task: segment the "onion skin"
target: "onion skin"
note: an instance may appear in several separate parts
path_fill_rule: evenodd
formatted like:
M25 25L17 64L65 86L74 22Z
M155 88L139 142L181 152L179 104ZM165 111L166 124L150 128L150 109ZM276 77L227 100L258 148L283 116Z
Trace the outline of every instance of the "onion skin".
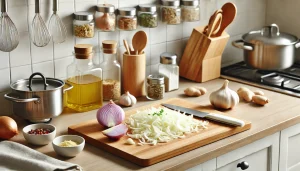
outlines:
M10 139L16 135L18 134L18 130L17 123L11 118L7 116L1 116L0 119L0 139L6 139L6 140Z
M125 118L125 113L123 109L119 106L117 105L112 101L109 102L109 103L105 105L97 111L97 119L100 125L107 127L112 127L121 124Z
M101 132L104 134L104 135L113 140L117 140L121 138L121 137L125 135L128 130L128 127L124 124L119 124L119 125L112 127Z

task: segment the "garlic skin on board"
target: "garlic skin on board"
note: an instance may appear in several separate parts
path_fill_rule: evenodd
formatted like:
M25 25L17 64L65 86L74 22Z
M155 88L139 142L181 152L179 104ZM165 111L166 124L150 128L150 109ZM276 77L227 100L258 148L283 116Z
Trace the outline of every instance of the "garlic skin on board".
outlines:
M228 85L229 81L227 80L225 80L223 85L220 89L216 91L211 93L210 96L210 102L214 107L224 109L228 109L232 108L239 103L239 97L237 93L229 88Z
M122 95L119 100L119 104L125 106L129 107L130 106L134 106L132 105L136 104L137 101L136 98L127 91L126 90L125 94Z

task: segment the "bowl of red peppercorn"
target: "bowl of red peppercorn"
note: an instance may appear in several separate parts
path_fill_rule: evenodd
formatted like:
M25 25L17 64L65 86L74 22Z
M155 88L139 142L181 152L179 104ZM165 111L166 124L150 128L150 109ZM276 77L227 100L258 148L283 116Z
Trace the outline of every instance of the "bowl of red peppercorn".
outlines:
M56 134L56 127L50 124L40 123L38 124L32 124L27 126L23 128L23 135L24 137L27 141L28 142L35 145L46 145L50 143L54 139Z

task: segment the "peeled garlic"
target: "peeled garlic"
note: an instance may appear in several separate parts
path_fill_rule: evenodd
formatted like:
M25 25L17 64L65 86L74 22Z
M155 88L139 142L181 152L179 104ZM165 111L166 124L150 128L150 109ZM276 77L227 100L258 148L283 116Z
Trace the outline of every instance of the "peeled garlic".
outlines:
M243 91L238 91L238 93L239 97L243 99L247 102L251 102L252 100L252 98L255 94L250 90L241 90Z
M223 86L218 90L210 94L210 101L213 106L217 108L228 109L232 108L239 103L239 97L237 93L229 88L228 85L229 81L227 80L225 80Z
M126 140L126 144L131 145L135 145L136 144L133 139L129 138Z
M190 87L184 90L185 95L193 97L197 97L205 94L207 91L204 87Z
M137 101L136 98L127 91L126 90L125 94L122 95L119 100L119 104L125 106L134 106L132 105L136 104Z
M263 97L264 93L260 90L258 90L254 91L254 94L257 95L262 95Z
M260 95L255 95L254 97L253 95L252 101L253 103L258 104L263 106L264 105L268 103L269 101L267 97Z

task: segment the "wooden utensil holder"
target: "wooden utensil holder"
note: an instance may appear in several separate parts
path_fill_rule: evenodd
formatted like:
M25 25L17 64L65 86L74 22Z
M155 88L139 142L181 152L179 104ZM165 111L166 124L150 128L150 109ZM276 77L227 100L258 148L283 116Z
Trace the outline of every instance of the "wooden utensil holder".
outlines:
M180 62L180 76L197 82L203 82L214 79L220 77L221 65L221 58L225 48L230 36L225 31L221 36L212 38L207 36L203 33L205 27L197 27L194 28L186 46L184 53Z
M129 91L133 96L138 97L145 96L146 94L145 89L145 85L146 65L146 57L145 53L138 55L129 55L126 51L123 55L123 64L122 71L123 69L122 76L122 88L123 92L125 91Z

